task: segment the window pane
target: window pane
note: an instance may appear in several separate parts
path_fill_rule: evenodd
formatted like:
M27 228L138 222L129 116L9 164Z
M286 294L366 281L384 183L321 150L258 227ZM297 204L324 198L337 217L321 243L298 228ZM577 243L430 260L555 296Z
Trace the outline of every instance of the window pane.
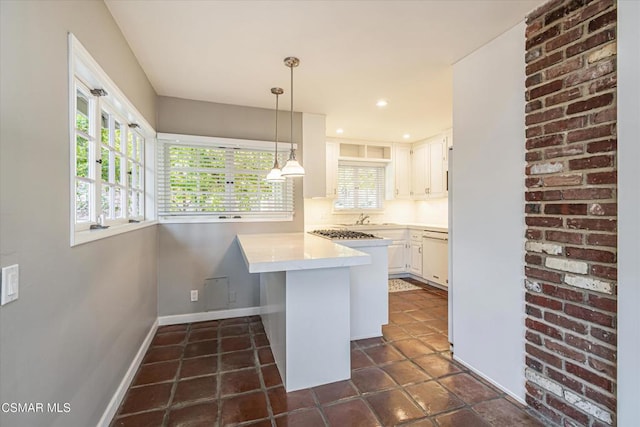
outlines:
M102 213L105 218L113 218L110 211L111 199L111 187L107 185L103 185L102 188L101 203Z
M121 166L122 160L120 155L119 154L115 154L114 158L115 170L115 182L119 184L123 183L122 182L122 173Z
M144 187L144 168L139 165L136 165L137 177L136 175L135 184L135 188L137 189L141 189L141 191Z
M89 197L90 199L90 184L82 181L76 180L75 208L76 216L76 223L87 222L90 220Z
M88 140L78 135L76 137L76 170L75 175L81 177L89 177L88 163L89 153L89 145Z
M127 185L129 188L133 188L133 178L136 177L137 171L136 169L136 165L130 161L127 162L128 166L126 176L126 181Z
M136 200L137 193L130 189L129 191L128 189L127 206L127 212L129 217L137 217Z
M109 172L110 158L109 153L110 155L110 151L108 148L102 147L101 152L101 176L103 181L108 183L110 179Z
M101 116L101 142L105 144L106 145L110 145L109 136L109 114L104 111L102 111Z
M122 200L123 192L122 192L120 187L113 187L114 191L114 207L115 217L117 218L121 218L125 215L124 214L122 207Z
M77 91L76 102L76 128L83 131L88 134L89 130L89 118L88 120L89 112L89 102L86 96L79 91Z
M134 132L130 132L128 133L127 142L127 151L126 153L129 158L135 158L134 153L134 143L135 145L134 136Z
M138 213L138 217L144 217L144 195L141 191L136 191L137 197L136 199L137 203Z
M122 128L121 124L117 121L115 121L114 126L115 126L114 133L114 146L117 151L120 151L121 141L122 132Z

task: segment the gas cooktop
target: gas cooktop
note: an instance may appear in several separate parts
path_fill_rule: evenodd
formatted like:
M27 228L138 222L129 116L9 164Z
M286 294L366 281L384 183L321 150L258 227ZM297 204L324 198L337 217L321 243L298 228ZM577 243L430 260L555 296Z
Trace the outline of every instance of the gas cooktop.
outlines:
M337 229L320 229L309 232L312 234L329 239L347 240L360 239L379 239L381 238L372 234L356 231Z

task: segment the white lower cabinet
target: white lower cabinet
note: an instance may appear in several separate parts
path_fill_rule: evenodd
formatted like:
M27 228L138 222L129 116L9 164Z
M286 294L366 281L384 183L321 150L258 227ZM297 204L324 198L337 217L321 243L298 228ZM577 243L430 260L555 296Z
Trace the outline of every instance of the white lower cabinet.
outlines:
M388 248L388 270L389 274L407 273L407 245L408 235L406 229L369 229L366 231L381 237L391 239L392 241Z
M423 272L422 235L421 233L416 231L410 230L410 259L409 272L415 275L422 277Z

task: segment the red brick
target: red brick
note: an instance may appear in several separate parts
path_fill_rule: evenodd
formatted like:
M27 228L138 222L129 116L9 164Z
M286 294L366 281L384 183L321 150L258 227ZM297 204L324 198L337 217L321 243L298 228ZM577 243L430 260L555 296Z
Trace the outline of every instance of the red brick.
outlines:
M572 233L563 231L551 230L547 230L545 233L545 238L548 240L563 243L581 244L583 240L583 235L578 233Z
M572 144L572 145L557 147L548 148L544 150L545 156L547 159L551 159L561 157L567 157L584 154L584 146L581 144Z
M544 106L543 105L542 101L538 99L527 103L525 107L525 113L529 113L540 109Z
M552 338L555 338L562 341L562 335L559 330L553 327L529 318L525 320L527 328L532 329L543 334Z
M550 55L542 56L540 48L535 48L538 50L532 50L528 58L529 59L528 64L525 69L526 76L529 76L542 70L549 67L551 65L556 64L562 61L563 56L563 52L557 52ZM530 62L533 60L538 58L540 57L542 58L534 62ZM525 61L527 58L525 56Z
M550 217L526 217L525 219L526 225L530 226L545 227L562 227L563 223L562 218Z
M562 92L548 96L548 97L544 98L545 104L547 107L562 103L573 100L578 98L582 95L582 91L580 87L573 87Z
M583 57L579 56L569 60L560 62L560 63L550 68L547 68L544 72L544 77L548 80L552 80L559 77L567 74L571 72L579 69L583 67Z
M581 116L579 117L574 117L570 118L547 123L543 125L543 131L545 135L568 131L582 128L587 125L588 121L588 116Z
M525 160L528 162L530 162L542 160L542 153L538 151L536 152L527 152L525 155Z
M525 344L527 354L549 365L553 366L560 369L562 365L562 361L559 357L539 348L532 345L528 343Z
M542 339L539 335L534 333L530 331L526 331L525 338L525 339L533 344L538 345L542 345Z
M526 355L525 360L526 366L540 373L544 372L543 371L543 364L540 362L527 356ZM539 395L542 395L541 391ZM528 331L527 334L530 334ZM526 336L529 337L529 335ZM539 340L539 335L538 338Z
M583 393L584 389L583 384L579 381L568 377L562 373L555 370L549 367L547 367L545 371L546 375L551 379L556 382L561 384L568 388L573 390L579 393Z
M589 366L595 370L610 378L614 378L615 379L617 375L617 371L616 366L610 364L593 357L589 357L588 362Z
M570 359L574 360L578 362L586 362L586 357L584 353L577 351L558 343L551 340L545 340L545 347L554 353Z
M590 122L593 124L599 124L609 122L613 122L617 121L617 108L614 107L609 109L595 113L590 115Z
M617 203L591 203L588 210L590 215L599 216L617 216Z
M547 187L568 186L573 186L582 184L583 178L582 174L570 174L568 175L557 175L545 177L543 179L543 186Z
M617 171L612 171L610 172L603 172L591 173L587 174L587 183L596 185L601 184L617 184Z
M590 153L608 152L617 150L617 139L604 139L606 140L596 141L587 144L587 152Z
M543 191L543 200L546 201L552 201L561 200L562 198L562 191L560 190L549 190L547 191Z
M618 75L614 74L601 79L589 84L588 91L591 94L609 90L617 87L617 76Z
M589 67L579 71L574 72L565 77L564 83L567 88L581 84L588 81L593 81L614 72L616 69L616 65L615 58L598 62Z
M544 27L543 19L539 19L527 24L528 24L525 31L525 37L528 38L530 37L539 31Z
M527 15L526 20L527 25L532 24L537 18L541 18L540 21L543 22L543 15L550 11L555 9L558 6L563 3L564 0L551 0L551 1L544 3L540 6L531 12ZM531 36L529 34L527 37Z
M557 21L558 20L564 18L568 15L584 6L585 0L570 0L568 1L563 1L562 6L545 14L544 21L545 26Z
M526 142L526 147L528 150L533 149L546 147L559 145L563 143L564 139L563 135L554 135L550 136L547 136L528 139Z
M544 214L561 215L587 215L587 204L578 204L562 203L560 204L546 204L544 210Z
M565 317L554 313L545 312L544 315L544 320L548 322L562 327L583 335L587 333L587 326L583 323Z
M540 401L534 398L527 394L526 399L526 403L545 418L551 421L555 425L560 425L563 417Z
M614 159L612 155L599 155L595 156L569 160L569 168L572 170L579 170L600 168L611 167L614 163Z
M525 200L528 201L541 201L543 198L543 192L541 191L529 191L525 193Z
M577 13L567 18L564 22L563 28L568 29L590 18L612 6L614 4L614 0L601 0L592 3L588 6Z
M530 240L540 240L542 237L542 230L527 229L525 233L525 237Z
M589 33L595 32L600 29L613 23L614 25L617 21L617 10L612 10L590 21L588 25L588 29Z
M572 42L577 40L581 37L583 32L581 27L577 27L555 38L550 40L545 44L545 48L548 53L558 48L566 45Z
M561 90L564 86L564 81L561 79L559 79L537 87L532 89L528 92L529 96L528 100L533 100L555 92Z
M614 97L612 93L603 93L605 94L598 95L585 100L575 102L569 105L566 112L568 114L573 114L599 108L610 105L613 101Z
M528 77L525 81L525 87L527 88L538 85L542 82L542 73L538 73Z
M563 199L568 200L586 200L605 199L609 199L613 198L613 190L610 188L580 188L578 189L568 189L562 190Z
M612 252L601 250L592 249L588 249L573 247L566 247L566 256L569 258L606 263L616 263L616 254Z
M525 185L527 188L540 187L542 186L542 179L538 177L534 177L536 178L526 178L525 181Z
M572 131L567 134L567 141L568 143L593 139L613 136L615 132L615 124L606 124L600 126L577 130Z
M531 126L526 128L525 133L526 138L532 138L537 137L543 135L543 130L542 126Z
M553 120L560 118L564 116L564 107L556 107L556 108L544 110L545 111L535 113L527 114L525 120L526 125L536 124Z
M565 362L566 371L590 383L607 391L612 391L612 382L608 379L583 368L570 362Z
M540 255L528 254L529 253L525 254L525 261L527 264L538 265L542 265L542 258Z
M585 396L595 402L608 408L614 412L617 410L617 401L615 397L595 390L589 387L586 387ZM591 427L596 427L595 424Z
M617 313L617 301L614 299L590 294L588 300L588 304L592 307L613 313Z
M573 219L567 219L567 227L570 229L581 229L599 231L616 231L617 225L617 221L613 219L598 219L578 218Z
M525 205L525 213L528 214L539 214L541 210L540 206L542 205L535 203L529 203Z
M590 332L591 336L603 342L614 346L617 345L617 333L609 331L593 326L592 325Z
M568 47L565 51L567 57L573 56L591 49L597 46L612 40L615 40L616 36L616 28L609 28L593 35L580 42L575 44Z
M588 308L567 303L564 308L564 312L568 315L578 319L585 320L585 321L608 327L614 327L614 320L612 316L592 310Z
M526 305L525 310L526 314L537 318L542 318L542 312L539 308L528 305Z
M544 294L552 297L567 301L580 302L584 302L584 293L574 290L548 284L542 284L542 289Z
M555 26L550 28L541 33L539 33L533 37L529 38L526 42L526 47L525 45L526 51L537 45L541 44L554 37L560 34L560 25Z
M589 424L589 416L580 411L574 407L557 398L550 394L546 394L546 399L547 403L553 408L554 408L585 426Z
M587 236L587 244L595 246L617 247L617 236L615 235L596 234L592 234Z
M562 279L562 275L558 273L552 272L546 270L530 267L525 266L525 275L528 277L535 278L555 283L561 283Z
M614 361L616 357L616 351L609 348L599 344L596 344L593 340L589 340L569 334L566 334L565 341L568 345L584 351L590 354L595 355L607 360Z
M600 265L592 265L590 271L591 275L602 278L607 279L613 280L617 280L617 268L615 267Z

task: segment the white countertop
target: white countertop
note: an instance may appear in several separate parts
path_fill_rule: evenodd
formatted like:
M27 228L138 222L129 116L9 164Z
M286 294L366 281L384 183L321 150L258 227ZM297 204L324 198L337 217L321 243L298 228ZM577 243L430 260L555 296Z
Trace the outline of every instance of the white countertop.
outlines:
M321 228L343 228L358 231L376 230L395 229L411 229L425 231L448 232L448 226L439 224L404 223L381 223L379 224L366 224L362 225L348 224L343 224L321 225L310 228L310 230Z
M368 254L342 245L323 238L306 233L275 233L273 234L246 234L237 236L238 242L246 264L250 273L255 273L310 269L340 267L371 264L371 258Z

